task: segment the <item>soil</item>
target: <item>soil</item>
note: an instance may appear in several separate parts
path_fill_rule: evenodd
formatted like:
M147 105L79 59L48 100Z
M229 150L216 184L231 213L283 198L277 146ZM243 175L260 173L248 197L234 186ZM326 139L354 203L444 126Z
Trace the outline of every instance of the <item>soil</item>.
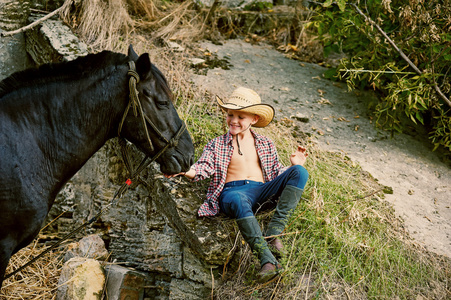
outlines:
M394 193L386 195L385 199L393 205L396 214L405 221L406 229L415 243L437 254L451 257L451 167L441 159L440 153L432 151L432 146L425 133L421 128L412 126L408 134L396 134L392 138L390 133L376 129L368 104L376 97L374 93L349 91L344 83L339 83L324 79L323 74L327 69L318 65L290 60L271 46L264 44L251 44L241 40L229 40L220 45L205 42L199 43L200 53L210 52L227 64L228 68L219 67L204 71L204 75L194 75L193 80L197 85L213 94L226 98L237 86L245 86L253 89L259 93L264 103L272 104L276 109L276 119L289 118L323 150L343 152L382 184L391 188Z

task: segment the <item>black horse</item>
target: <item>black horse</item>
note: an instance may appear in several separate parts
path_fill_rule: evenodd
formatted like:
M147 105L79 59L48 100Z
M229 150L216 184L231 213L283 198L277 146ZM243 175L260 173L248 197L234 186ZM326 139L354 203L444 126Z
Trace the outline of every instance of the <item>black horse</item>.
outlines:
M172 103L172 94L164 76L151 62L148 54L138 56L130 45L128 56L107 51L82 57L70 62L45 65L13 74L0 83L0 288L8 262L13 254L31 242L36 236L58 193L63 186L107 140L120 135L135 145L145 154L151 157L164 151L156 160L163 173L173 174L188 170L193 161L194 149L191 138ZM137 91L135 100L129 100L130 90L135 90L135 85ZM143 116L134 113L135 107L141 108ZM133 77L133 84L129 87L129 77ZM136 64L136 73L129 69Z

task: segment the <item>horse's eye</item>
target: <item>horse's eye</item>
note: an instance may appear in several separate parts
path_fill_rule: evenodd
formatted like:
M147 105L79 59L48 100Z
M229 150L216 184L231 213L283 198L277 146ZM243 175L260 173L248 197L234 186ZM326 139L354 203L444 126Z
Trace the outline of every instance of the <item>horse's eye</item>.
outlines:
M159 99L159 97L152 94L150 90L146 89L143 89L143 95L149 98L154 99L156 105L160 108L166 108L169 106L169 102L165 99Z
M143 94L148 97L151 97L152 96L150 92L151 91L146 90L148 89L143 89Z
M169 104L167 100L162 100L156 99L155 101L156 105L160 108L167 108Z

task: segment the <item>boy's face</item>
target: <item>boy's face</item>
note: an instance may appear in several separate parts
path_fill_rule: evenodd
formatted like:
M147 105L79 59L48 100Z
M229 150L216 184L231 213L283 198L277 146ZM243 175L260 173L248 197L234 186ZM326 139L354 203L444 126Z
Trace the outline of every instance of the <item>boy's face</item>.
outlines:
M227 113L227 117L226 121L229 128L230 133L233 135L243 132L250 128L250 126L254 124L258 121L259 117L258 115L253 114L241 111L233 110L229 109Z

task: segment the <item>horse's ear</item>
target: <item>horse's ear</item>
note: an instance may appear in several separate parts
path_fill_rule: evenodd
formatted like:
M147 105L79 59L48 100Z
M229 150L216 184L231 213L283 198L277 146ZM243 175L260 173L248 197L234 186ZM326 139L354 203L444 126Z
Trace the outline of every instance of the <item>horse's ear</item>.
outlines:
M131 60L136 61L138 59L138 55L137 54L134 50L132 45L130 43L128 50L128 56Z
M147 79L152 75L151 68L152 64L151 63L150 58L148 53L145 53L141 55L136 62L136 66L137 72L142 79Z

